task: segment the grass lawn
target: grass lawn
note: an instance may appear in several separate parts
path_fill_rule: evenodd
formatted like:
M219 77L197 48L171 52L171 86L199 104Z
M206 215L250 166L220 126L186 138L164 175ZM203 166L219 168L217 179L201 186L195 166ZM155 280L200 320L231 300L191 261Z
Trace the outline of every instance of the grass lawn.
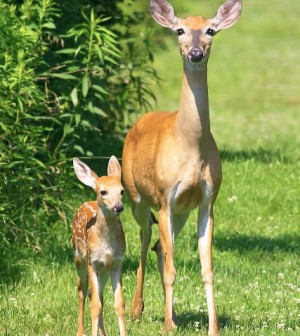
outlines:
M223 182L215 208L214 260L216 299L222 334L239 336L300 335L300 216L299 211L300 189L300 134L299 130L300 112L300 65L299 61L300 49L299 3L294 0L245 1L242 17L234 27L216 36L209 64L209 87L212 130L223 158ZM57 243L50 252L42 247L32 257L10 254L8 259L4 254L0 265L4 264L9 271L0 281L0 335L28 336L75 335L77 330L76 274L72 259L71 234L71 215L67 226L59 222L53 224L53 234L56 238ZM177 277L175 287L175 307L180 323L173 335L206 335L207 325L207 312L203 286L201 282L196 233L196 212L193 212L175 245ZM126 303L128 334L134 336L145 335L161 335L163 326L163 296L154 252L149 253L145 286L145 310L141 322L131 322L129 318L130 302L134 291L136 270L139 258L139 231L131 216L127 203L122 217L127 241L127 248L123 279ZM181 86L182 66L175 39L168 34L165 48L156 51L155 66L162 80L157 88L157 109L173 110L177 108ZM201 1L197 2L173 0L178 16L200 13L212 17L221 1ZM111 287L107 285L105 296L105 323L107 335L118 335L117 319L114 313ZM71 201L75 212L78 205L86 200L84 194ZM88 306L86 312L87 335L91 334ZM158 235L154 227L153 243ZM160 34L165 28L157 28Z

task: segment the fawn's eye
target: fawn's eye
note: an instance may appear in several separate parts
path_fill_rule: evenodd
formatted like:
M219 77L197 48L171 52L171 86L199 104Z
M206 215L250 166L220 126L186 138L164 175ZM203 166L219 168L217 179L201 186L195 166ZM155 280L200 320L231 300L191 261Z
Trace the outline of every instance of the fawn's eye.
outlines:
M184 34L185 33L183 29L182 28L178 28L180 29L177 29L177 33L179 37L180 36Z
M206 32L207 35L214 36L216 32L212 29L210 28L208 28Z
M120 193L121 193L122 197L124 193L124 189L122 189Z
M105 190L101 190L100 193L102 196L105 196L109 193Z

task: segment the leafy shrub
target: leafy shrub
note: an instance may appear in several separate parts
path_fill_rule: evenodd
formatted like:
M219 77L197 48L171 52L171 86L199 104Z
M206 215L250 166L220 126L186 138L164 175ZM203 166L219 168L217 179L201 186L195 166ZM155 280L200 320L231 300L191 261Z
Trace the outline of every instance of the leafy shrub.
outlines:
M1 118L0 123L0 217L3 223L0 228L0 240L8 244L14 241L19 241L32 247L43 233L47 233L52 224L59 217L66 221L69 204L64 202L66 195L70 195L77 184L71 170L71 163L69 159L73 156L92 156L112 154L111 148L119 148L114 154L120 154L120 142L132 122L143 109L149 108L153 94L148 88L149 81L157 79L151 67L151 54L147 33L142 39L132 40L132 30L121 23L135 20L135 14L125 15L117 5L119 1L112 1L108 8L115 8L119 19L98 15L105 6L106 1L97 2L97 6L93 6L93 1L83 4L79 1L74 1L72 8L63 1L49 0L25 0L21 5L16 1L0 2L0 103Z

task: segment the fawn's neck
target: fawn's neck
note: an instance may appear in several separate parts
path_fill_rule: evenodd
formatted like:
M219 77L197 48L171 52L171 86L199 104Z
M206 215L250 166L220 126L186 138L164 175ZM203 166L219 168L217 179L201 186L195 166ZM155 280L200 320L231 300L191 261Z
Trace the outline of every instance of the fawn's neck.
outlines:
M206 65L200 69L191 69L184 61L184 72L183 76L181 97L176 122L176 132L180 134L181 133L188 145L194 147L199 147L200 151L205 150L206 146L206 142L210 132L209 107L207 81L207 70Z
M95 223L98 230L103 231L107 231L114 230L115 225L119 225L120 221L119 217L117 216L107 209L103 208L104 209L101 208L98 210L96 223Z

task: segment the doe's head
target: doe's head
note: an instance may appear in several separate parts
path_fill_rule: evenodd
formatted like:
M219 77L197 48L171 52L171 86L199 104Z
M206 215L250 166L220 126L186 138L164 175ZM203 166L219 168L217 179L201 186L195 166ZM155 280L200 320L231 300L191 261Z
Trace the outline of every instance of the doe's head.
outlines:
M98 177L96 173L84 163L77 158L73 158L73 165L75 173L78 179L84 184L92 188L96 193L97 197L98 205L104 213L109 214L119 215L123 211L123 207L122 198L124 193L124 189L121 183L121 168L119 162L115 156L111 156L108 165L107 172L107 176Z
M206 66L208 59L213 36L223 29L231 27L238 19L240 17L242 5L242 0L227 0L224 4L219 7L215 16L211 19L207 19L202 16L190 16L184 19L176 17L173 7L165 0L151 0L150 9L152 17L161 25L169 28L177 33L180 48L180 52L187 65L196 69L202 69Z

